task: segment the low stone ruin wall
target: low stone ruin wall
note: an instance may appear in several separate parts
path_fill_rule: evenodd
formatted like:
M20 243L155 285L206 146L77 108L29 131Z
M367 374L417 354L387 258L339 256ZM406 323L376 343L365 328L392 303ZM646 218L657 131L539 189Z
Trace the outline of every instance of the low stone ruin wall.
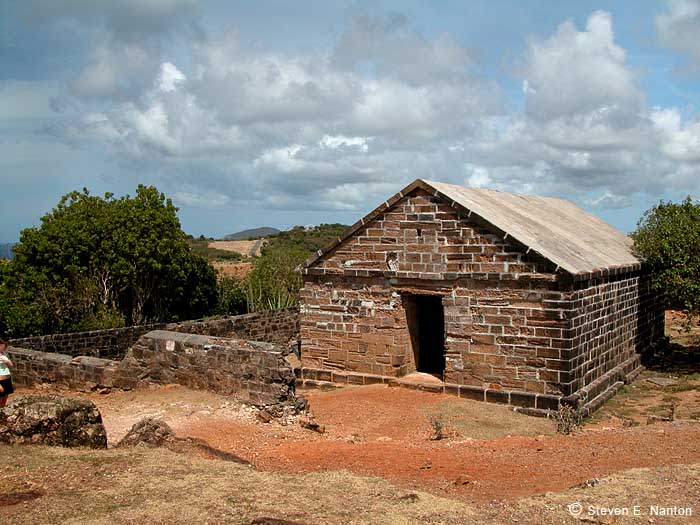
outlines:
M134 376L151 383L176 383L193 388L204 389L234 396L242 400L258 406L290 403L295 401L295 374L292 366L285 358L287 347L270 343L228 339L158 330L143 336L129 351L122 364Z
M258 312L236 316L222 316L199 320L170 323L143 325L113 329L63 334L53 334L12 340L11 344L15 347L71 356L89 356L110 359L122 359L130 347L143 335L158 329L207 335L286 344L297 339L299 332L299 317L297 307L279 310Z
M286 345L297 340L299 333L299 312L297 307L277 310L256 312L237 316L226 316L202 320L190 321L167 325L165 330L212 336L233 338L251 341L259 341Z
M298 402L295 393L295 377L293 367L285 358L288 349L286 345L221 338L170 331L156 330L141 337L121 361L85 356L76 357L13 347L8 351L14 365L13 380L16 385L28 387L46 383L51 383L77 390L89 390L101 388L131 389L151 383L174 383L193 388L209 390L232 396L257 406L294 405Z
M166 324L157 324L143 325L112 329L49 335L15 339L11 341L12 346L20 348L52 353L63 354L70 356L89 356L113 359L121 359L125 354L128 348L143 335L153 330L165 328Z
M11 347L8 352L9 356L13 363L13 382L15 386L26 387L31 387L46 383L50 383L76 390L91 390L99 387L120 388L120 379L119 361L86 356L74 357L68 355Z

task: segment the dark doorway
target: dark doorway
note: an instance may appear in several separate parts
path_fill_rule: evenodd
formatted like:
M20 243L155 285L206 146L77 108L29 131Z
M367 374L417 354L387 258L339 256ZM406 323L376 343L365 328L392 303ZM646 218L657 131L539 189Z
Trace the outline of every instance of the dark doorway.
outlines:
M441 296L425 295L403 295L403 302L406 312L407 322L413 350L416 371L435 375L442 379L445 367L444 342L444 312Z

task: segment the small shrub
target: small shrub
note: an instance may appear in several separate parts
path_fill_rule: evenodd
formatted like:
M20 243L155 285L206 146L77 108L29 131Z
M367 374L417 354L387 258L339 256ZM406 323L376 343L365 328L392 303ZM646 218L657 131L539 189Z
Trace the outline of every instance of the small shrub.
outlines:
M557 425L557 433L567 435L573 433L579 429L583 421L583 414L581 410L570 405L559 405L559 409L553 415Z
M442 416L438 415L439 416L431 416L429 420L432 429L432 433L430 439L435 441L440 440L446 439L447 437L445 430L445 425Z

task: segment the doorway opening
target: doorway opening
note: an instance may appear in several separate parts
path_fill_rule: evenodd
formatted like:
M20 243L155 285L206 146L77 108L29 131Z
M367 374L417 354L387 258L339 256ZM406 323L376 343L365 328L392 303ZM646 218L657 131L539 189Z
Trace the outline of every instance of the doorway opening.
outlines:
M445 347L444 310L440 296L430 295L405 295L401 298L405 308L408 327L413 353L416 371L433 375L443 379L445 367Z

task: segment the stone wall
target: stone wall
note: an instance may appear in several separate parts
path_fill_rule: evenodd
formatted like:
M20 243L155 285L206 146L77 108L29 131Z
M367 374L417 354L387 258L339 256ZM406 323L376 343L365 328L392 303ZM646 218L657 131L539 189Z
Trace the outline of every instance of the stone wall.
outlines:
M89 356L113 359L121 359L125 354L127 350L139 337L153 330L165 328L166 324L150 324L121 328L39 336L11 340L13 346L20 348L36 350L42 352L57 353L72 356Z
M284 357L288 349L284 346L270 343L246 341L158 330L141 337L131 348L121 365L141 381L152 383L176 383L189 387L209 390L236 397L255 405L270 405L295 403L295 377L293 367Z
M284 356L288 350L287 346L261 342L254 342L158 330L142 336L122 361L83 356L77 357L12 347L8 352L14 364L13 380L17 386L29 387L49 383L76 390L90 390L100 388L131 389L153 383L161 384L174 383L193 388L209 390L232 396L257 406L296 405L294 369Z
M43 352L59 353L71 356L88 356L115 359L123 358L127 350L143 335L153 330L164 329L174 331L286 344L297 339L299 331L298 309L294 308L279 310L258 312L237 316L222 316L199 320L170 323L143 325L114 329L40 336L12 340L12 345L20 348L31 349Z
M164 329L173 331L204 335L241 339L251 341L259 341L286 345L297 341L299 334L299 312L297 307L285 309L257 312L236 316L224 316L208 319L169 324Z
M432 196L421 190L402 199L389 209L382 213L310 268L304 270L309 274L332 274L359 277L390 275L401 278L418 279L450 280L461 277L485 277L491 274L501 275L506 279L513 279L524 273L547 273L554 269L553 265L540 260L535 260L520 249L491 232L437 197Z
M570 309L571 345L567 355L571 358L570 374L566 376L571 382L572 401L595 408L604 402L609 389L617 388L640 371L640 355L650 349L664 337L664 303L652 289L649 274L636 272L616 277L596 279L577 286L570 292L565 294Z
M63 354L49 353L19 348L11 347L8 353L14 365L13 370L13 382L16 386L29 387L50 383L76 390L89 390L100 387L112 388L129 387L130 382L124 383L120 381L121 376L118 361L87 356L75 357Z
M451 293L444 297L446 340L445 344L446 358L445 381L498 391L511 390L542 394L565 395L570 393L560 372L569 366L568 361L562 360L560 350L568 345L567 319L560 305L561 295L553 282L469 280L457 283Z

